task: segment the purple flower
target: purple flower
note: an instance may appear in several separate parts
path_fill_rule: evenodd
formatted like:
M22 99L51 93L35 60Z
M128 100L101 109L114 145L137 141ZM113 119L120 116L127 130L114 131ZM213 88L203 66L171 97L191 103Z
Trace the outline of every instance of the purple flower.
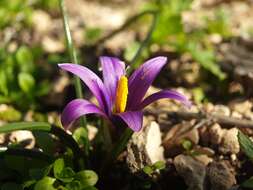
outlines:
M112 124L117 125L116 120L120 118L124 123L134 131L140 131L142 127L143 117L142 109L158 99L167 98L171 98L180 101L187 106L191 106L186 97L175 91L169 90L163 90L153 94L145 98L144 97L148 89L162 68L166 64L167 58L165 57L157 57L149 60L141 66L127 79L125 69L125 63L116 58L103 56L100 60L103 72L103 81L93 72L86 67L75 64L59 64L59 67L79 77L87 86L96 98L98 102L98 106L84 99L76 99L67 104L61 116L61 121L65 129L68 129L73 121L77 120L81 116L93 113L97 114L109 120Z

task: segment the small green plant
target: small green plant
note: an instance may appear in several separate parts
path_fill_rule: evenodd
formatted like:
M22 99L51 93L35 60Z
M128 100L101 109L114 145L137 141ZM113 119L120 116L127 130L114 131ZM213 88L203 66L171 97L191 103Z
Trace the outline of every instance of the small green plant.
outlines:
M27 188L33 186L35 190L42 190L47 189L54 190L58 189L75 190L95 190L97 189L93 186L97 183L98 179L98 176L94 171L90 170L83 170L78 172L74 172L72 168L65 165L65 163L64 159L60 158L59 158L52 164L42 169L36 169L30 170L30 176L32 179L25 182L23 186ZM49 175L52 173L53 176Z
M43 70L35 65L34 54L32 50L26 46L20 46L14 53L10 53L3 49L0 49L0 83L0 103L12 103L17 106L24 109L33 108L36 106L36 98L45 95L49 92L50 86L48 80L42 80ZM28 101L31 104L27 104Z
M143 168L143 172L148 175L151 176L155 173L159 172L161 170L165 169L166 165L165 166L165 162L161 161L158 161L152 165L148 165Z

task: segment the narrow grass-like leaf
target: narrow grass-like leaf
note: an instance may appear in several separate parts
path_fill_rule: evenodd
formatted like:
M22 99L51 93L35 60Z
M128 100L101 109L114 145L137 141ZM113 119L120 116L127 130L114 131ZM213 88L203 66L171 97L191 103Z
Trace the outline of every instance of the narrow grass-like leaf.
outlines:
M242 183L242 187L249 188L253 188L253 177L250 178L244 182Z
M50 132L51 128L51 125L49 123L43 122L18 122L14 123L11 123L3 125L0 128L0 133L6 133L18 130L25 130L36 131L34 130L41 131Z
M253 142L245 135L240 131L238 131L238 138L240 146L243 152L251 159L253 159Z
M50 123L42 122L18 122L16 123L12 123L4 125L0 127L0 133L6 133L18 130L23 130L38 131L42 131L54 134L55 135L67 146L71 148L75 156L74 156L76 160L75 163L76 164L78 165L77 159L78 160L83 157L83 153L79 146L76 142L71 135L67 134L64 130L59 127L48 124Z

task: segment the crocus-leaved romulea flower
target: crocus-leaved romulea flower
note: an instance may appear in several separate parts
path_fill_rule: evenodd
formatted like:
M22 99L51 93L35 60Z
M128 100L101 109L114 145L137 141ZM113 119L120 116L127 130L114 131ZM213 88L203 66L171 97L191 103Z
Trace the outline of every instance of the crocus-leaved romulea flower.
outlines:
M103 81L93 72L86 67L75 64L59 64L59 67L64 70L68 71L77 76L84 82L96 98L98 102L98 106L84 99L76 99L68 103L63 112L61 118L61 122L66 130L70 127L72 122L76 120L83 115L95 113L109 120L114 126L118 125L116 121L120 118L126 125L134 131L140 131L142 127L143 117L143 108L156 100L164 98L171 98L180 101L187 106L191 106L186 97L175 91L169 90L162 90L145 98L144 97L148 89L162 68L166 64L167 58L165 57L158 57L148 60L137 69L133 73L128 79L126 75L125 66L124 62L116 58L104 56L100 58L103 73Z

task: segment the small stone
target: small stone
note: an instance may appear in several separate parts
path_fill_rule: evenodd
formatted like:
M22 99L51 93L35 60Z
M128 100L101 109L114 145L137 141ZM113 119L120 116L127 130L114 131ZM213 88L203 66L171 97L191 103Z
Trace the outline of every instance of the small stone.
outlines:
M216 123L210 127L209 132L210 139L209 139L211 144L215 145L219 145L221 142L223 135L224 132L220 125L217 123Z
M91 142L95 137L98 132L98 128L92 125L87 124L89 125L87 125L88 133L88 137Z
M231 116L231 117L239 119L242 119L243 117L244 116L240 113L236 111L232 111Z
M206 102L203 106L203 110L208 113L211 112L212 112L213 108L214 110L214 105L212 103L208 102L207 104Z
M206 166L213 161L213 159L206 155L205 154L201 154L201 155L194 156L194 158L202 163Z
M4 144L5 140L5 135L4 134L0 134L0 145L3 144Z
M235 101L230 103L230 105L231 109L232 109L237 112L241 114L243 114L249 111L251 111L252 107L253 107L252 102L251 102L248 100L244 101Z
M237 160L237 158L236 154L231 154L231 156L230 157L232 162L233 162Z
M20 130L12 132L9 138L9 139L11 142L20 143L24 147L29 149L34 148L35 144L35 138L32 133L31 131L23 130Z
M209 181L211 188L210 190L227 190L231 188L236 182L235 176L234 176L225 162L213 162L207 166L207 180Z
M223 115L226 116L230 116L231 112L229 108L227 106L221 105L215 105L213 110L212 111L213 114Z
M162 141L161 140L161 134L159 125L155 122L151 122L145 129L146 139L146 143L145 148L152 164L153 164L158 161L163 161L164 159L163 153L164 151L163 147L161 145Z
M214 156L215 155L215 151L212 149L207 147L197 146L194 148L194 151L200 154L204 154L208 156Z
M36 31L36 32L41 33L45 33L49 32L52 27L53 24L49 14L46 12L40 10L36 10L33 15L32 20L34 27Z
M204 185L206 172L205 165L202 163L194 159L191 156L183 155L182 154L177 156L174 159L174 164L177 171L180 176L183 177L184 180L188 187L188 190L204 190Z
M57 39L53 37L45 36L44 38L43 36L42 43L43 50L49 53L56 53L63 52L64 48L64 44L60 41Z
M236 128L231 128L233 129L226 130L224 133L221 143L219 147L219 151L224 154L235 154L239 153L240 149L240 147L237 136L238 132L238 129Z
M161 145L161 134L159 125L155 122L154 121L145 126L142 131L138 133L134 133L132 137L127 146L127 162L130 169L132 173L135 173L141 170L144 166L149 165L151 165L158 161L164 161L164 150L162 146Z

